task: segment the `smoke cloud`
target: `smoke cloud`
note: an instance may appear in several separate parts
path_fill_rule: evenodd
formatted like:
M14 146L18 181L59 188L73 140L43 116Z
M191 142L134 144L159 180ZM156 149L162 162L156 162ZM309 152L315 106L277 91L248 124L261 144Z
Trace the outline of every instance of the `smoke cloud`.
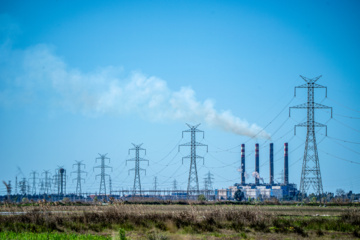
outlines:
M182 87L177 91L171 90L167 85L166 81L154 76L148 76L139 72L133 72L127 77L119 77L123 75L123 68L110 66L105 68L100 68L88 73L69 68L63 60L54 54L52 48L46 45L38 45L21 51L12 49L5 44L0 47L0 55L4 57L0 61L0 76L3 82L0 86L0 105L10 105L16 103L27 104L33 102L45 102L53 107L61 107L71 111L94 116L105 114L135 114L152 121L166 121L170 120L197 123L204 123L209 126L240 135L257 138L270 138L269 134L255 124L250 124L245 120L235 116L229 111L219 111L215 109L214 102L208 99L204 101L197 100L195 91L190 87Z
M263 183L264 181L262 177L260 177L259 173L255 171L255 172L252 173L252 176L257 179L261 180Z

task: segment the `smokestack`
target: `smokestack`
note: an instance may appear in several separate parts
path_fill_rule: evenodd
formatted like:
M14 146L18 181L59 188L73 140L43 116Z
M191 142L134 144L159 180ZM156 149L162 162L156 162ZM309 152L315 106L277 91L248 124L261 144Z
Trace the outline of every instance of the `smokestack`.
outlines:
M257 172L259 177L259 144L257 142L255 145L255 172ZM257 176L255 179L255 184L258 185L259 185L259 179Z
M270 175L269 173L270 179L270 185L273 185L274 183L274 173L273 158L273 143L270 143L270 162L269 160L270 164Z
M288 143L284 143L284 184L287 185L289 183L288 178Z
M241 184L244 185L245 185L245 144L241 144Z

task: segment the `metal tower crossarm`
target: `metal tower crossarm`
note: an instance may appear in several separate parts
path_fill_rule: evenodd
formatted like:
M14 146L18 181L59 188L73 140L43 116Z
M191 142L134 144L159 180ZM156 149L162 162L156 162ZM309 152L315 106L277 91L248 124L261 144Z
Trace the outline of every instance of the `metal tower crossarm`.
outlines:
M315 130L316 127L326 127L326 135L327 133L327 126L323 124L319 123L315 121L315 109L331 109L331 118L332 116L332 107L330 107L314 102L314 88L324 88L326 97L327 97L327 87L314 83L321 78L321 75L313 79L307 78L300 75L300 77L307 83L302 85L295 87L294 92L294 96L296 96L296 88L305 88L308 90L307 103L305 103L295 106L289 108L289 116L290 118L291 109L307 109L307 121L303 123L298 124L294 126L294 134L296 134L296 127L307 127L307 134L305 144L305 149L304 153L302 170L300 186L300 191L303 198L311 185L320 198L320 202L323 193L323 189L320 168L316 139Z
M182 158L182 164L185 157L186 158L191 158L190 165L188 183L187 191L187 195L193 194L194 192L198 193L199 191L199 186L197 170L196 161L198 159L203 159L203 165L204 163L204 158L196 154L196 148L200 146L202 147L206 147L208 152L208 146L204 144L197 142L196 141L196 133L203 133L203 139L204 137L204 131L197 129L200 124L194 125L196 126L192 126L189 124L185 124L190 128L187 130L182 131L182 136L183 138L185 132L189 132L191 135L191 142L185 143L178 146L178 151L180 151L180 147L190 147L190 154Z

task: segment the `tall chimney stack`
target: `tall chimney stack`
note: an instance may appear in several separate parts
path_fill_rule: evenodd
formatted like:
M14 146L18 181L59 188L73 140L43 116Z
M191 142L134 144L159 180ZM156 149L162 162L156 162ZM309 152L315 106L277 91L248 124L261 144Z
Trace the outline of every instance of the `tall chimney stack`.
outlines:
M245 144L241 144L241 184L244 185L245 185Z
M284 184L287 185L289 183L288 178L288 143L284 143Z
M259 145L257 142L255 145L255 170L259 176ZM255 179L255 184L258 185L259 185L259 178L257 175Z
M274 183L274 172L273 157L273 143L270 143L270 161L269 159L270 165L270 175L269 173L270 179L270 185L273 185Z

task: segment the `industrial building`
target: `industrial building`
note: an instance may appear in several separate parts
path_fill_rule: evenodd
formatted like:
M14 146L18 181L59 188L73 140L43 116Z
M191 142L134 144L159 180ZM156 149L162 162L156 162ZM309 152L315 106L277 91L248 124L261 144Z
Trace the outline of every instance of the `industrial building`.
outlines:
M245 167L245 144L241 144L241 183L235 183L234 186L231 186L225 189L215 189L215 198L218 200L234 200L235 192L239 190L243 192L244 196L244 199L254 199L263 200L267 199L276 198L280 200L295 200L300 192L297 189L295 184L289 183L288 162L288 143L284 143L284 170L283 183L274 183L274 168L273 147L273 143L270 143L269 148L269 169L270 173L269 176L269 183L264 183L262 178L260 177L259 152L259 144L255 144L255 170L252 175L255 177L255 183L246 183L245 180L246 176ZM262 180L262 183L259 181Z

